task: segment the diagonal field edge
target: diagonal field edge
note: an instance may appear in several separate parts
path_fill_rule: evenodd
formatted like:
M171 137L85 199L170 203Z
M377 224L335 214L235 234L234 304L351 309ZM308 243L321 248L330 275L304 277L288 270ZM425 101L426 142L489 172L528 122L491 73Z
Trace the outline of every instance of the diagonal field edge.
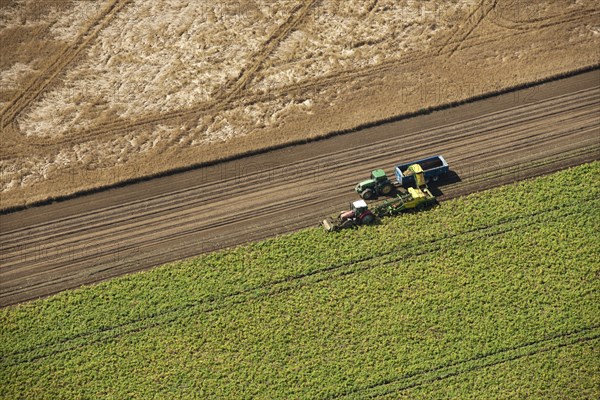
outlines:
M447 240L481 232L526 219L543 216L555 211L560 211L575 207L571 204L563 207L554 207L534 213L526 214L521 214L513 218L508 218L494 225L485 226L430 240L425 241L418 246L434 245L434 248L418 253L404 254L384 260L378 265L362 267L349 271L343 271L343 267L350 267L397 253L402 248L394 249L359 259L310 272L291 276L282 279L214 298L209 298L193 303L186 304L161 312L152 314L116 325L81 333L68 338L62 339L30 348L8 353L3 356L3 361L10 357L14 357L42 350L54 346L65 344L97 334L111 333L120 329L166 316L168 318L120 332L112 336L90 340L80 345L76 344L70 347L56 350L12 363L7 363L6 367L34 361L96 343L108 341L128 334L135 333L175 321L182 315L172 315L186 310L192 312L189 316L216 311L223 308L266 296L280 294L296 288L302 287L320 282L336 276L324 276L304 284L300 280L330 273L340 272L340 276L346 276L375 268L381 265L387 265L392 262L415 258L441 249L440 243ZM488 233L483 237L490 237L505 234L521 226L504 228L497 232ZM568 213L563 212L558 216L550 219L552 221L587 211L586 210ZM216 304L215 306L197 310L192 310L206 304ZM297 286L279 287L289 283L295 284ZM233 299L233 301L223 304L217 304L221 301L225 301ZM529 220L526 225L531 226L533 222ZM599 200L595 199L582 199L586 201ZM534 223L541 223L550 221L537 221ZM252 295L248 299L247 294Z
M248 157L264 154L276 150L284 149L303 144L321 141L359 131L364 129L371 128L411 118L457 107L463 105L534 87L586 73L600 70L600 63L563 73L554 75L538 80L475 96L462 100L436 106L414 112L406 113L359 125L353 128L330 132L324 135L313 138L292 141L285 143L266 147L261 149L243 152L239 154L208 162L204 162L136 178L127 179L123 181L94 188L78 191L68 195L61 195L19 206L13 206L0 209L0 214L8 214L26 209L77 198L111 189L151 180L155 178L175 175L184 172L221 164L227 162L241 160Z
M359 264L388 255L395 254L403 248L398 248L359 259L310 272L291 276L282 279L239 291L189 304L185 304L162 312L153 314L117 325L83 333L64 340L27 349L8 354L10 356L22 354L54 345L71 341L99 333L103 333L141 322L190 309L206 304L214 303L251 293L255 293L261 290L267 290L286 283L297 281L310 277L329 272L334 272L343 268ZM421 245L434 244L447 240L491 229L506 224L528 218L544 215L554 211L571 208L571 206L558 207L531 214L508 219L497 224L481 227L451 235L426 241ZM408 256L399 256L385 262L392 262L417 257L438 250L439 246L433 249ZM509 232L518 226L487 235L489 237ZM220 309L222 307L213 307L199 311L210 312ZM146 329L166 323L162 321L142 328ZM579 212L572 213L562 213L561 217L578 214ZM238 304L244 301L236 301L231 304ZM366 270L377 266L372 266L360 270ZM177 316L168 322L176 321ZM136 332L142 329L134 328ZM321 282L325 278L315 281ZM286 290L278 290L282 292ZM268 291L266 294L272 293Z

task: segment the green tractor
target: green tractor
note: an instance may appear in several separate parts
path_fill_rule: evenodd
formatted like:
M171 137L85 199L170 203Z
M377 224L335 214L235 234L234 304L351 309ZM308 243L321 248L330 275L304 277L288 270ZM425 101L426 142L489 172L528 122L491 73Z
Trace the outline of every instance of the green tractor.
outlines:
M372 198L376 197L382 194L385 195L389 195L394 190L394 186L385 173L382 169L372 170L370 179L360 182L355 188L356 191L363 199L368 200Z

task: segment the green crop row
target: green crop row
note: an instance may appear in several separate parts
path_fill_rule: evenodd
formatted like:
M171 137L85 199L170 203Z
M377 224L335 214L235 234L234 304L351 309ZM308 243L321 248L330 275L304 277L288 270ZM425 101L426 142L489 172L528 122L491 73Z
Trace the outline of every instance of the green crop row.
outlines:
M579 358L598 359L586 353L600 336L599 255L600 162L450 201L429 211L385 219L380 225L332 234L312 229L162 267L0 311L0 394L4 397L134 397L321 398L420 395L443 392L446 381L455 397L469 397L489 383L494 397L546 392L543 383L562 382L574 371L551 359L560 353L569 366L582 365ZM589 361L569 387L570 393L584 392L598 394L597 362ZM551 378L520 387L513 371L528 365L542 365L539 370ZM495 383L496 373L507 378L504 387Z

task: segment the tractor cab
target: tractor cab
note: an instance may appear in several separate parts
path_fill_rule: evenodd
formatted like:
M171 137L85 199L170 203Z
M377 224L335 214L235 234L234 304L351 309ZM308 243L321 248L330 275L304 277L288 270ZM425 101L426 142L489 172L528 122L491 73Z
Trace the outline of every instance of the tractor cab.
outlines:
M351 202L350 206L352 211L353 211L355 216L357 217L361 216L364 212L368 210L368 206L364 200L356 200L358 201Z
M364 199L370 199L377 196L381 194L388 195L393 191L393 185L390 181L383 169L376 169L371 172L370 179L361 182L355 187L355 191Z
M385 172L382 169L372 170L370 178L361 182L357 186L357 190L373 189L381 185L390 182Z
M371 180L372 180L378 183L384 183L389 181L389 180L385 172L381 169L376 169L378 170L373 170L371 173Z
M340 213L338 219L344 223L359 224L368 224L373 222L375 218L374 214L369 210L368 206L364 200L360 200L356 201L350 202L350 210Z

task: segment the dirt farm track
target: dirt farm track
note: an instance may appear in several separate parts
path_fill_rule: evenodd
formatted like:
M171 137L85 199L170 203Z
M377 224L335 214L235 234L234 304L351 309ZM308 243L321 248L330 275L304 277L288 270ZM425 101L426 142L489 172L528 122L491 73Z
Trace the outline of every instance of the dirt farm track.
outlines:
M315 225L324 217L346 207L348 201L357 198L352 189L356 181L367 177L373 167L384 167L390 174L395 163L434 154L444 154L456 175L438 185L437 191L442 200L600 158L600 70L595 71L413 118L228 162L0 216L0 306L6 306L202 253Z

